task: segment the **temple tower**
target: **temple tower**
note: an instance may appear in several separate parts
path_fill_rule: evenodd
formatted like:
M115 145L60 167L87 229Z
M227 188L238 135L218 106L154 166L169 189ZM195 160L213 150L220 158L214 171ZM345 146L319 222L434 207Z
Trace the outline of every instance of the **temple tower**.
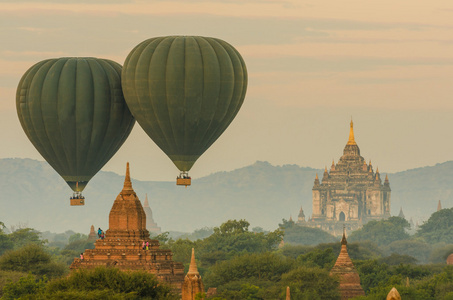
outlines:
M85 250L84 259L75 258L70 267L71 270L80 269L87 269L94 268L98 266L107 266L114 267L124 270L143 270L156 275L158 280L172 285L176 290L180 291L184 278L184 268L182 263L172 261L172 254L171 250L159 249L159 241L150 239L148 230L146 228L146 216L140 201L132 187L129 170L129 162L127 166L125 179L123 188L114 202L109 215L109 228L104 239L97 239L95 243L95 248ZM148 243L148 251L142 248L142 243Z
M157 226L157 224L153 219L153 214L151 209L149 205L147 194L145 195L145 199L143 207L146 217L146 227L150 233L159 234L161 233L161 228Z
M95 233L94 225L91 225L90 232L88 236L88 241L94 242L96 240L97 236L96 231Z
M194 251L194 248L192 248L192 253L191 260L188 273L186 274L182 288L182 300L195 300L196 295L204 293L204 286L197 268Z
M348 141L344 147L343 154L337 162L333 161L329 171L326 166L321 181L316 174L312 191L313 212L311 222L302 223L298 222L299 225L321 228L331 233L340 232L344 223L349 231L358 229L365 223L371 220L378 220L390 217L390 200L391 190L388 175L383 182L378 169L374 173L371 161L367 164L365 160L360 154L360 150L355 139L353 123L351 119Z
M442 207L440 199L438 202L437 211L443 210L442 209Z
M299 213L297 222L298 224L305 223L305 217L304 212L302 206L301 207Z
M365 294L360 284L360 279L359 275L348 254L347 249L347 242L345 234L345 230L343 230L343 236L341 242L341 250L336 262L330 273L331 276L338 276L340 281L339 290L340 290L341 298L343 300L349 299L358 296L364 296Z

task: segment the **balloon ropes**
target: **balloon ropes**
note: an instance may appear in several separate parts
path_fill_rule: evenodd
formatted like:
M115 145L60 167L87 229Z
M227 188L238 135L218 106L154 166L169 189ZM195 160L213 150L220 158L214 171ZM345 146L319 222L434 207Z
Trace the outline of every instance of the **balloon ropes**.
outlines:
M104 166L123 144L133 127L135 122L124 100L121 85L121 66L111 60L92 58L56 58L42 61L34 65L24 74L19 83L16 96L16 107L20 122L27 136L35 147L44 158L67 183L74 192L70 205L84 205L84 198L81 193L91 178Z
M147 134L166 154L181 172L176 181L178 185L190 185L191 181L188 172L197 160L219 137L230 124L238 112L244 100L247 86L247 72L245 63L238 51L231 45L220 39L196 36L169 36L148 39L136 46L126 58L122 72L122 85L125 98L130 111Z

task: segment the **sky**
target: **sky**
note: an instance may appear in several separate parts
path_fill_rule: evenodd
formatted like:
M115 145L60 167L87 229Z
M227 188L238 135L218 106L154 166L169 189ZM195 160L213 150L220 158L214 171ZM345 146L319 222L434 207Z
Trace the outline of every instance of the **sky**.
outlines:
M355 137L363 156L383 173L391 173L453 160L453 4L451 0L412 1L404 0L397 1L271 0L226 0L144 1L124 0L44 1L0 0L0 158L16 157L43 160L24 134L17 117L15 106L15 95L18 82L26 70L39 61L53 57L87 56L111 59L121 64L135 45L151 37L171 35L195 35L215 37L225 40L240 52L246 63L249 77L247 94L242 107L232 124L195 164L190 173L194 179L216 172L233 170L261 160L276 165L293 164L321 169L338 160L348 139L350 118L354 120ZM131 177L142 180L172 181L178 173L176 167L136 123L128 140L102 170L123 174L127 160L131 165Z

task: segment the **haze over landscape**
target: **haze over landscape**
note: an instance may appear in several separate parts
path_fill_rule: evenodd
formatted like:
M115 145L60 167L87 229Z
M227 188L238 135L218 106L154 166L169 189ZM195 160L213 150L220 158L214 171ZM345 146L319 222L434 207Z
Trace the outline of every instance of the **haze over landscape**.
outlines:
M15 110L15 90L20 77L31 65L46 58L66 56L92 56L112 59L122 64L133 46L147 38L166 35L194 35L213 36L226 40L238 49L247 64L249 79L248 91L242 108L233 123L219 139L198 161L190 173L195 179L220 171L229 171L252 164L259 159L275 165L292 164L321 169L341 154L347 135L349 118L353 117L357 142L366 160L370 160L385 174L453 160L453 140L449 138L453 124L452 114L453 41L451 33L452 26L453 4L449 1L436 0L421 4L405 1L398 2L382 1L373 4L356 1L333 2L329 1L210 1L157 1L150 3L142 1L95 1L81 3L68 1L4 1L0 9L1 24L0 67L0 136L2 143L0 158L14 157L43 160L22 131ZM122 174L125 162L130 160L136 178L142 180L173 181L178 170L137 124L128 140L103 170Z

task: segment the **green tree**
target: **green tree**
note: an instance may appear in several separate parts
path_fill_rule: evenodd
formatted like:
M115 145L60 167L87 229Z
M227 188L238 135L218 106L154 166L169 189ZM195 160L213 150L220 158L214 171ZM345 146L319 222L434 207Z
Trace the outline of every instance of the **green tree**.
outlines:
M312 267L317 267L326 269L330 270L333 266L336 260L337 256L333 252L332 248L328 248L324 250L318 249L314 249L306 254L298 256L297 261L305 266Z
M138 299L142 298L153 299L179 299L172 292L170 287L158 281L154 275L143 271L131 271L127 272L114 268L109 268L100 267L90 270L83 269L72 272L70 276L65 277L51 281L47 285L43 298L47 299L57 295L62 298L69 299L68 295L73 295L78 293L85 294L90 294L102 292L103 294L115 299ZM105 300L110 298L101 298Z
M418 236L424 239L428 243L437 243L442 242L450 244L453 244L453 236L451 233L453 230L453 208L448 209L443 209L432 214L428 220L420 226L416 234Z
M285 243L299 244L308 245L316 245L322 243L326 243L333 242L337 241L337 238L322 230L318 228L312 228L303 226L293 225L295 226L286 227L284 230L284 239Z
M209 268L208 274L205 277L205 284L209 287L220 287L231 282L248 282L253 284L259 286L261 281L276 282L280 280L281 275L291 270L294 264L294 260L276 255L270 252L264 252L266 253L254 254L246 254L235 257L227 261L220 262Z
M88 236L84 234L78 233L74 233L76 234L71 235L69 238L68 242L71 243L77 241L82 240L86 241L88 238Z
M339 284L337 279L329 275L329 271L316 268L299 267L283 275L280 284L278 297L271 299L283 298L287 286L290 286L291 298L296 299L309 300L313 299L334 300L340 300L340 295L338 289Z
M367 223L360 229L354 232L348 237L348 241L371 241L375 242L379 246L387 245L395 241L401 240L405 240L409 239L409 235L406 231L410 226L409 222L403 218L397 217L391 217L384 220L376 221L374 220Z
M215 262L226 260L240 254L251 253L260 253L276 249L278 244L282 240L283 233L279 230L267 233L256 233L248 231L249 223L244 220L229 220L218 227L214 228L214 233L207 238L197 243L200 261L205 265L211 265L217 263Z
M22 277L16 282L12 282L4 286L3 291L3 295L2 299L9 300L17 299L23 297L27 295L35 295L40 293L44 290L46 278L40 279L36 279L34 275L29 274L26 276Z
M391 243L383 248L385 252L389 254L394 253L401 255L408 255L416 259L422 263L426 263L428 260L432 249L431 245L428 244L421 240L399 240Z
M46 276L49 278L54 278L63 275L67 270L65 265L53 261L50 254L46 253L43 247L36 244L29 244L19 249L9 251L0 257L0 269L8 271L16 271L28 273L29 272L40 277Z
M31 228L22 228L16 230L8 235L10 241L14 244L14 248L17 249L29 244L43 245L48 242L46 240L42 240L40 236L40 232L37 231Z

